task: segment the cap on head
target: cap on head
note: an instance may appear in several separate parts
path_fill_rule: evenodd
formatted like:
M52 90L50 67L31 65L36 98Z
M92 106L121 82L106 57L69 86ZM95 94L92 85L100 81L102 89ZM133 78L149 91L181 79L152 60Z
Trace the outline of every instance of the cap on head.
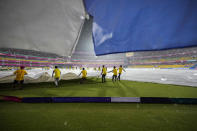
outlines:
M85 68L82 69L85 70Z
M56 65L55 68L58 68Z

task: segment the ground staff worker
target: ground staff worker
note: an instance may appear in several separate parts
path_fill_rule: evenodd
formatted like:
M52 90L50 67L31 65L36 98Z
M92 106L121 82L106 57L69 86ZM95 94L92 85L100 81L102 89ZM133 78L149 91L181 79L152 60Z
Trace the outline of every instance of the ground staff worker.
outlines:
M79 77L82 73L82 78L80 82L81 85L86 79L87 75L87 72L84 67L79 75Z
M115 66L114 66L113 70L107 73L113 72L112 80L113 82L117 80L117 70Z
M60 79L61 73L61 72L56 65L54 71L53 69L52 78L55 73L54 80L56 87L58 87L58 83Z
M20 69L15 71L14 73L16 76L16 77L13 84L13 88L17 87L16 86L16 84L20 83L20 89L24 88L22 86L24 82L24 75L28 75L27 74L26 70L23 69L26 67L22 66L21 65Z
M106 68L103 64L102 73L101 71L102 79L102 83L106 82L105 76L106 78L107 70Z
M120 77L122 73L122 69L125 73L126 71L124 69L124 67L123 69L121 64L118 70L119 71L118 75L119 73L118 78L119 82L120 81Z

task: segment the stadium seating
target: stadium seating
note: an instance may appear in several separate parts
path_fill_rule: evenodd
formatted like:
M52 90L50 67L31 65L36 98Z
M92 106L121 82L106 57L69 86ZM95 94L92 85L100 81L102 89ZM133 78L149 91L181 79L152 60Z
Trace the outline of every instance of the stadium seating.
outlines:
M140 52L134 53L134 56L130 57L127 58L129 62L128 67L135 68L180 68L197 69L193 66L197 64L197 49L196 47L192 47L194 48L177 49L161 51L144 52Z

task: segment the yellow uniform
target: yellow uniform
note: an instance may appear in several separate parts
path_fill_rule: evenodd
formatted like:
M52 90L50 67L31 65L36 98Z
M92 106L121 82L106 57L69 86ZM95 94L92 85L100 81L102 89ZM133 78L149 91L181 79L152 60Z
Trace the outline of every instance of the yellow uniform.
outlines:
M13 73L16 74L16 78L15 79L16 81L20 81L24 80L24 75L28 74L27 73L24 69L21 69L17 70Z
M60 73L60 71L57 67L55 70L54 68L55 78L60 78L61 71Z
M102 69L102 74L106 75L107 74L107 70L104 66Z
M119 67L119 74L121 74L123 69L122 67Z
M86 78L87 74L87 71L86 70L82 70L81 74L82 72L82 78Z
M113 75L117 76L117 69L113 69Z

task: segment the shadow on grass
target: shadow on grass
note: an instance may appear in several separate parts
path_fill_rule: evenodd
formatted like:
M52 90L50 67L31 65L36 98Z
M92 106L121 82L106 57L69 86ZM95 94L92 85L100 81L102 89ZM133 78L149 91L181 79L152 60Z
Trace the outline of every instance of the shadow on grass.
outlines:
M39 83L24 83L23 85L23 89L30 89L35 88L33 89L40 88L56 88L54 82L43 82ZM81 79L74 79L70 80L60 80L59 85L60 87L75 86L76 86L76 84L80 85L80 83ZM13 83L0 83L0 91L6 91L13 90L17 90L20 86L19 84L15 86L17 87L15 88L13 88ZM103 83L99 80L94 78L90 78L86 79L81 85L83 86L84 85L94 84L98 84Z
M134 88L130 87L123 82L121 81L119 81L120 86L122 86L126 89L128 90L126 91L130 91L137 97L141 96L140 95L140 93L135 89L137 88Z

